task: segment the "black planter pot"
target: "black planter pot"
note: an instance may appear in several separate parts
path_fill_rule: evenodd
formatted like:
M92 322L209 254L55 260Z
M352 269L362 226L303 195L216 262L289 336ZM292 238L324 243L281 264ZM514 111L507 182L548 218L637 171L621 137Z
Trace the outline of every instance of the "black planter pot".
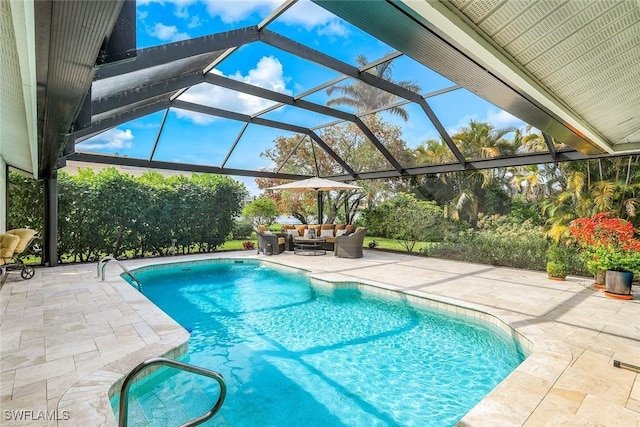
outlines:
M630 295L634 274L630 272L610 270L607 270L605 279L607 292L614 294L621 295Z

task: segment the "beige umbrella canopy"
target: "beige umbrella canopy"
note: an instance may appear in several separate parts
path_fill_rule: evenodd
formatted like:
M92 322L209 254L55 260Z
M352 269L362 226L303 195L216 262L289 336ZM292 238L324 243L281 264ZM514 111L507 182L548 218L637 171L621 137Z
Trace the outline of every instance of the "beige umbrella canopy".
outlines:
M268 188L274 190L296 190L300 191L309 190L317 191L346 190L355 190L363 188L356 185L331 180L317 177L310 178Z
M322 191L328 191L357 190L363 188L356 185L316 177L306 179L276 186L267 188L271 190L312 191L317 191L318 211L318 222L323 223L323 212Z

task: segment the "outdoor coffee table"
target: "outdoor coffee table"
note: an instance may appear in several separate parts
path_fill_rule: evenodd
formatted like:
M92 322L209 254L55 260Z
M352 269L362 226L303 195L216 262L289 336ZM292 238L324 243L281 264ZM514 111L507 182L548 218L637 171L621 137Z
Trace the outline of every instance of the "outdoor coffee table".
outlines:
M311 238L301 237L296 237L293 239L294 247L294 255L326 255L326 237Z

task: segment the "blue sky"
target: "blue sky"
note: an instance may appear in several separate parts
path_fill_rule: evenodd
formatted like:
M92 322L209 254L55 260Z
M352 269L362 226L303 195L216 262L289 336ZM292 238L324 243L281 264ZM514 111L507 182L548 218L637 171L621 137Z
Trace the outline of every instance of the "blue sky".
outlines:
M258 24L281 4L281 0L242 0L226 1L204 0L137 0L137 32L138 48L144 48ZM395 50L309 1L301 0L270 24L268 29L353 65L358 54L365 54L369 61L374 61ZM256 41L239 48L215 68L212 72L254 85L294 96L337 77L339 73ZM158 160L220 166L245 123L175 109L171 109L153 158ZM164 112L160 112L124 124L94 137L78 145L77 150L149 159ZM429 98L429 103L447 130L453 133L472 119L489 122L496 127L523 126L521 121L463 89ZM186 91L179 99L247 114L254 114L270 106L272 102L207 84L201 84ZM242 169L270 168L274 166L260 157L259 153L272 146L277 135L292 135L284 131L250 124L225 166ZM393 61L393 80L398 81L416 81L424 94L455 85L454 83L403 55ZM437 133L418 105L407 104L410 120L406 122L388 113L381 113L385 119L401 127L403 136L409 147L415 147L428 139L438 139ZM334 118L286 106L266 114L262 117L308 127L334 122ZM324 90L303 98L309 101L324 105L329 98ZM252 178L238 178L254 194L258 192ZM337 106L343 111L354 112L347 107ZM353 80L346 80L340 84L349 84Z

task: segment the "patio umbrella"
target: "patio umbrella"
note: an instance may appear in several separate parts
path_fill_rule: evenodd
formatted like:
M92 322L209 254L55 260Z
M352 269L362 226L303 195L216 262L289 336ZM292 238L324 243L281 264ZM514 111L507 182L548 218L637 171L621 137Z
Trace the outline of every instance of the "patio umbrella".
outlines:
M345 190L354 190L361 189L362 187L355 185L317 177L310 178L268 188L274 190L308 191L316 191L317 195L318 211L318 222L323 223L323 211L322 192L334 190L338 191Z

